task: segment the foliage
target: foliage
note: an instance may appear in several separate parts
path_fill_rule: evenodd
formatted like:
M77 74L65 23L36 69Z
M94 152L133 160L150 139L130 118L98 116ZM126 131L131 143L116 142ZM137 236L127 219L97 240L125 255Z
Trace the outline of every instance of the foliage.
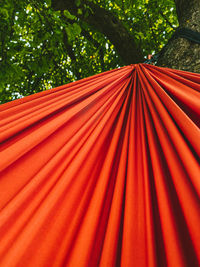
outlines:
M32 0L5 0L0 2L0 102L3 103L24 96L48 89L107 70L115 68L123 65L122 61L118 56L114 47L104 35L98 32L92 27L81 21L67 10L63 12L55 11L51 8L51 0ZM138 46L142 47L144 54L148 54L157 53L168 40L177 24L177 20L175 12L173 0L90 0L104 8L113 12L124 24L137 41ZM79 8L81 0L77 0L76 4ZM81 7L77 11L82 14Z

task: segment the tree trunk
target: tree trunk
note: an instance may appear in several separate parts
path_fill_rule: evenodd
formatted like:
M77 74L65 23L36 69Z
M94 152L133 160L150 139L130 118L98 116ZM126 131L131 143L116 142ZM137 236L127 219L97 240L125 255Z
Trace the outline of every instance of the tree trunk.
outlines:
M87 0L82 0L78 8L73 0L52 0L52 5L55 10L63 10L67 9L78 18L87 23L106 36L114 46L125 65L144 62L144 57L142 53L142 48L137 47L134 39L118 18L111 12ZM178 37L178 38L170 40L163 50L162 53L158 60L157 65L160 66L200 73L200 45L183 38ZM180 27L184 27L200 32L200 0L174 0L176 5L177 13ZM79 8L84 12L77 12Z
M200 73L200 44L195 43L188 40L184 38L179 37L168 42L168 44L164 48L164 52L158 61L158 65L160 66L183 70ZM175 0L178 18L179 22L179 26L191 29L200 33L200 0Z

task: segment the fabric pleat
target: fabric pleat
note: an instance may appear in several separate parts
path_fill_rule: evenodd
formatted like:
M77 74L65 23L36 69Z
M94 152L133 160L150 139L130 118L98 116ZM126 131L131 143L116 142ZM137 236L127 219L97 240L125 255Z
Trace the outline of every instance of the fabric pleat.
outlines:
M195 267L200 266L200 144L200 74L192 73L144 64L136 64L113 70L4 104L0 106L0 267L97 267L110 267L114 266L131 267Z

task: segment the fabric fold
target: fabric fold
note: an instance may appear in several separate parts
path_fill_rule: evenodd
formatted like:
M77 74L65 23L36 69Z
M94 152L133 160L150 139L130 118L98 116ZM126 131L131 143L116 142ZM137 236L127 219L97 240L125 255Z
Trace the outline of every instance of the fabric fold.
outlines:
M0 267L59 267L63 266L72 267L110 267L114 266L131 267L189 266L196 267L200 265L200 233L199 229L200 207L200 78L199 74L142 64L136 64L113 70L14 101L0 106Z

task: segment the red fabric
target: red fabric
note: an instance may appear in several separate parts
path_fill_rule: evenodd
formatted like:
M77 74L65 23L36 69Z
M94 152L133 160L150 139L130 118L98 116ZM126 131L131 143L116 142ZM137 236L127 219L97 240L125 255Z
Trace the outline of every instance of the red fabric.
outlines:
M160 267L199 266L200 262L199 198L200 192L200 169L198 163L200 152L200 74L191 73L143 64L139 64L110 71L66 85L5 104L1 106L1 124L0 139L1 143L0 166L1 173L0 182L0 267L55 267L59 266L82 267L98 266L151 267L156 266Z

